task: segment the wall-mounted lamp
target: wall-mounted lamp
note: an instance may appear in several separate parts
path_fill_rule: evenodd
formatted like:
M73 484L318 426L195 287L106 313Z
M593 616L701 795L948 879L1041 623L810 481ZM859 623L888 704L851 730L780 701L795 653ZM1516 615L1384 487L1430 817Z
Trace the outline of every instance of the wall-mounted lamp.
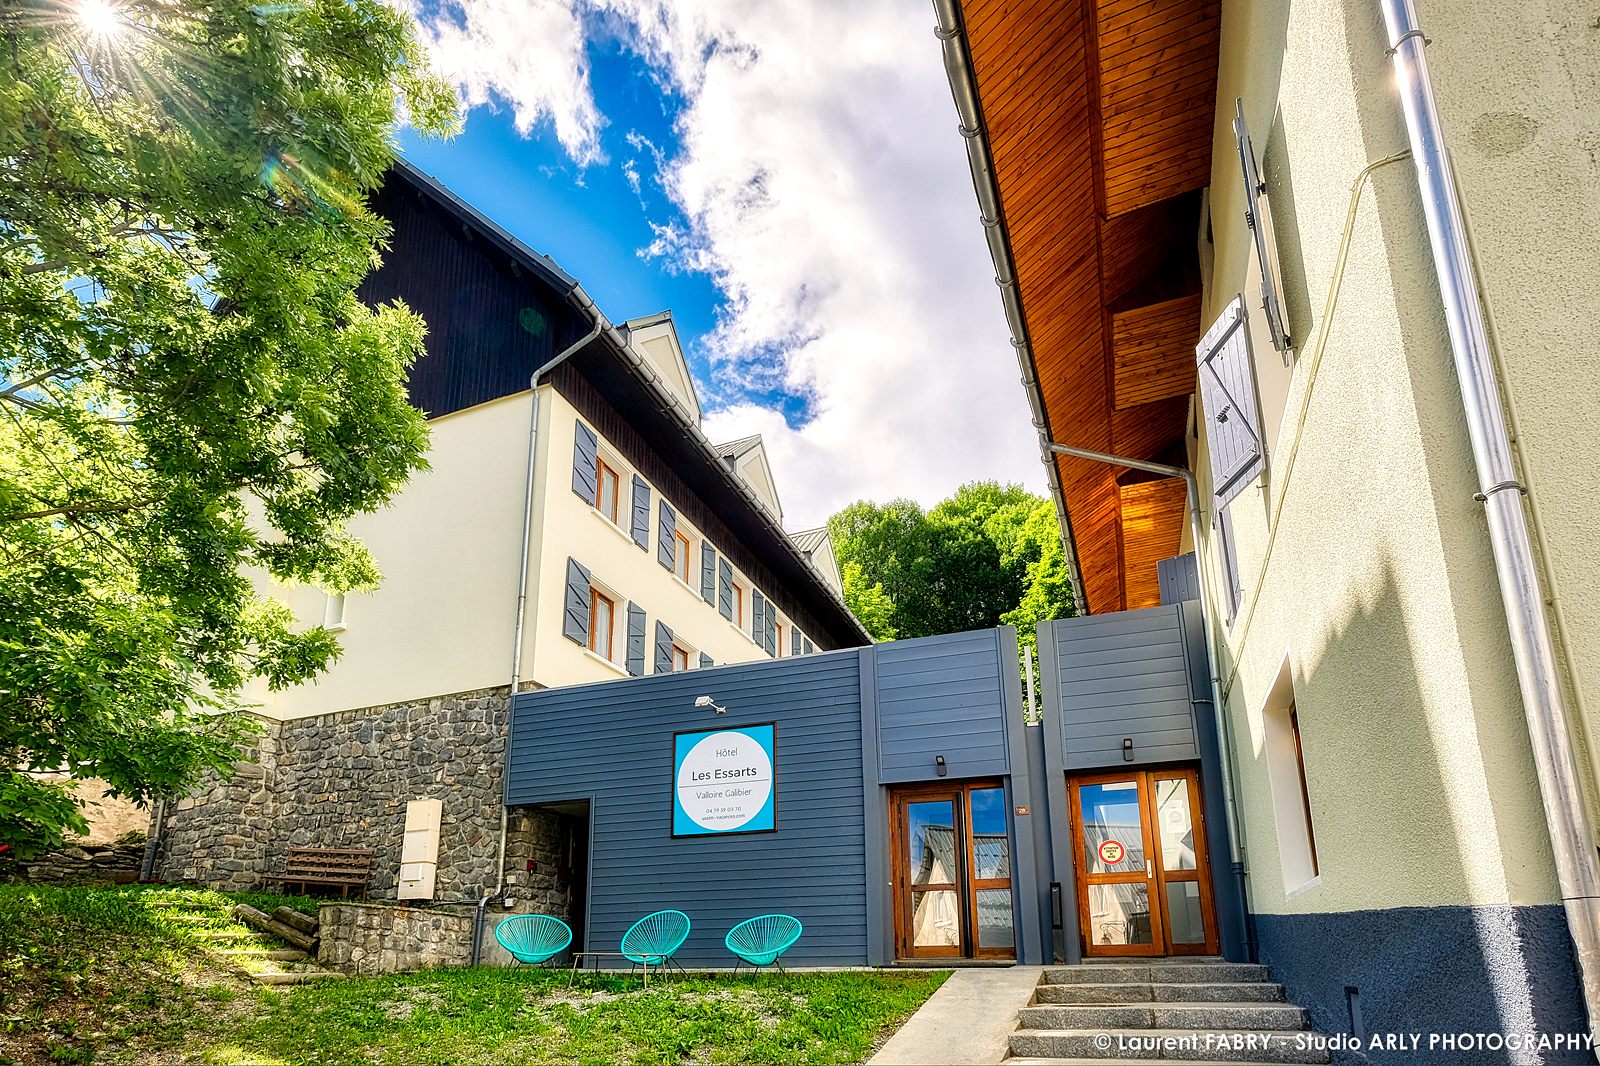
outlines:
M1125 761L1133 761L1134 757L1134 746L1132 738L1124 738L1122 745L1123 757Z
M936 755L935 761L936 765L936 772L938 776L942 777L947 775L947 766L945 757L942 755Z
M708 695L697 696L694 704L696 708L713 708L717 714L726 714L726 707L717 705L712 697Z

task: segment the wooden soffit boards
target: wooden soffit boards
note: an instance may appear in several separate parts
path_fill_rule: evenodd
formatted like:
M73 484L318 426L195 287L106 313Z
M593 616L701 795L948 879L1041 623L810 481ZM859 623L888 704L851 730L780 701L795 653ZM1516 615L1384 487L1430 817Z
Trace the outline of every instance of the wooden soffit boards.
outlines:
M1042 402L1051 437L1063 444L1142 459L1167 458L1182 436L1198 326L1198 298L1173 299L1197 289L1197 190L1209 182L1219 0L1090 0L1045 4L997 0L962 0L962 23ZM1125 609L1122 477L1126 469L1064 456L1055 459L1089 610L1098 613ZM1183 369L1174 354L1182 328L1188 328ZM1116 355L1119 324L1126 364L1119 380Z
M1096 5L1100 136L1102 145L1103 213L1111 218L1209 184L1220 34L1220 0L1100 0Z
M1161 605L1158 578L1158 562L1177 555L1181 546L1182 528L1186 507L1186 484L1180 477L1123 485L1120 489L1121 529L1126 567L1126 609L1130 610Z
M1195 294L1112 314L1112 344L1114 371L1114 406L1117 411L1124 411L1150 402L1186 396L1194 390L1196 377L1195 339L1199 331L1201 295Z

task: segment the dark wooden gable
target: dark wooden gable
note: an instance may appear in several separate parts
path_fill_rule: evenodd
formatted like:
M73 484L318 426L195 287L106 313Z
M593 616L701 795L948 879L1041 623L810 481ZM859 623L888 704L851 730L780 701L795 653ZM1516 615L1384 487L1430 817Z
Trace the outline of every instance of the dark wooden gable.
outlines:
M367 277L357 293L369 306L400 300L427 322L426 354L413 365L408 383L412 403L431 418L474 406L527 389L531 372L586 331L588 324L566 303L565 294L549 276L517 264L495 236L468 224L424 182L407 170L395 168L373 198L372 207L391 224L392 232L382 266Z

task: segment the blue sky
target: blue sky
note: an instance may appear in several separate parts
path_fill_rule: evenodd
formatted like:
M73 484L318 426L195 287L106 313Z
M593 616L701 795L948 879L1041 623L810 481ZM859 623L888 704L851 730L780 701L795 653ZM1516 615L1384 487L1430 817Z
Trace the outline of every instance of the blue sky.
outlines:
M415 15L436 69L456 85L467 108L465 133L441 144L402 134L402 148L412 161L579 279L613 321L671 309L706 408L704 430L714 441L763 434L790 530L815 526L851 500L908 497L930 506L967 481L993 477L1043 491L1043 476L987 250L926 0L818 0L786 5L730 0L392 0Z

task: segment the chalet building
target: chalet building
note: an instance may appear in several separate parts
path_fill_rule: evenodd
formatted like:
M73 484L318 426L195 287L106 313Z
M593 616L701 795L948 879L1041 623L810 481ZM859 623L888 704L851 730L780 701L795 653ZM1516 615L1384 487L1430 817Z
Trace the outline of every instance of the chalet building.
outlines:
M1204 606L1211 681L1200 686L1222 747L1216 767L1198 764L1207 822L1229 824L1232 850L1210 849L1243 906L1229 958L1263 962L1323 1033L1350 1037L1371 1061L1593 1061L1584 1047L1436 1044L1428 1033L1588 1033L1600 1011L1600 882L1593 831L1600 718L1600 581L1593 518L1600 478L1591 456L1600 381L1590 335L1600 315L1600 215L1596 208L1596 67L1573 48L1594 41L1593 12L1575 0L1538 7L1387 0L1043 4L934 0L943 51L998 281L1066 538L1078 605L1088 618L1131 626L1164 600L1163 568ZM1112 886L1090 868L1105 831L1088 818L1053 828L1057 881L1081 886L1060 947L1067 960L1174 954L1194 917L1156 862ZM1161 836L1160 808L1143 775L1188 763L1103 708L1128 677L1100 672L1100 705L1045 705L1065 734L1104 733L1111 749L1047 775L1063 802L1103 806L1108 785L1121 789L1128 852ZM1367 1041L1398 1032L1424 1034L1416 1053Z
M871 643L846 606L825 529L788 536L776 484L759 436L716 445L700 431L701 405L669 312L612 324L570 276L403 161L375 195L374 207L393 225L390 251L359 292L370 303L401 300L428 322L426 350L410 373L410 399L430 420L429 464L385 510L350 523L383 570L382 588L370 594L327 594L308 586L270 588L305 623L338 631L344 655L312 685L253 693L266 732L260 757L235 779L169 806L161 820L157 876L240 888L278 875L290 848L372 851L374 895L471 901L504 889L524 904L567 913L575 845L557 814L505 814L502 799L509 693L804 655ZM425 863L401 855L409 802L436 799Z

